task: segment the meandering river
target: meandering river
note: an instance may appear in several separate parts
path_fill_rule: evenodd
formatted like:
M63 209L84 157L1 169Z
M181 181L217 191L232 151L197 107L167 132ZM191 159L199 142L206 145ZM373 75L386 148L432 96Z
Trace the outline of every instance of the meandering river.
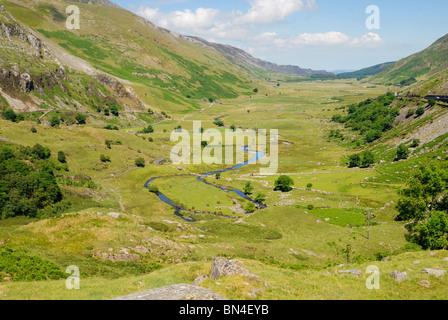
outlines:
M242 198L255 204L261 209L268 207L264 204L256 201L252 199L245 194L241 190L234 188L228 188L216 185L206 181L204 177L207 177L218 173L222 173L230 171L237 170L249 164L253 163L266 156L266 154L262 152L256 151L250 151L248 146L246 146L242 149L247 153L255 154L253 158L243 163L237 165L233 167L217 171L210 172L202 174L196 179L210 186L215 187L225 192L230 192L234 193ZM175 204L174 202L162 193L158 191L156 194L162 202L167 204L175 209L175 215L189 222L196 222L196 220L190 216L188 218L180 213L182 211L193 211ZM150 184L154 181L164 177L155 177L148 180L145 185L145 188L149 188ZM194 211L195 215L196 214L205 212ZM234 218L236 217L224 216L230 218ZM176 175L179 176L186 176L184 175Z

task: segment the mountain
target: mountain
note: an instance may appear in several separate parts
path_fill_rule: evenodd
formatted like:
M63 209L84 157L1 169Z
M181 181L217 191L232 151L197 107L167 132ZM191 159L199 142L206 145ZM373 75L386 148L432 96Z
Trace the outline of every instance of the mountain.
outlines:
M120 6L108 0L65 0L63 1L71 2L75 2L87 4L103 6L115 8L121 8Z
M257 68L269 71L281 73L293 74L301 76L320 75L328 75L332 73L322 70L318 70L304 69L297 66L289 65L280 65L262 60L254 57L243 50L232 46L209 42L198 37L183 36L183 38L194 43L202 44L205 47L212 48L221 54L233 63L242 67L249 71L252 71Z
M434 75L447 69L448 65L447 52L448 54L448 35L445 35L426 49L399 61L389 68L371 79L372 82L385 84L402 85L408 85L420 80L426 79Z
M382 72L389 69L395 62L388 62L386 63L380 64L370 67L351 72L346 72L338 74L338 77L343 78L359 78L357 79L363 78L381 73Z

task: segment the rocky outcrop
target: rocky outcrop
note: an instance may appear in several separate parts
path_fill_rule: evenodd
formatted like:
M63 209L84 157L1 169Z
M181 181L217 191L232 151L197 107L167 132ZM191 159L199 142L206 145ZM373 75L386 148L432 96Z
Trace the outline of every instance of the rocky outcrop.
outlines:
M446 270L433 269L429 269L423 269L422 272L424 273L438 277L440 277L446 274Z
M174 285L150 290L132 294L125 296L119 297L111 300L203 300L226 300L224 297L213 291L209 290L199 287L186 284L178 284Z
M200 285L203 282L208 279L208 276L207 275L203 275L199 277L194 280L193 285L196 286Z
M227 277L237 275L246 277L250 280L262 280L258 276L251 273L245 268L237 264L222 257L214 257L212 263L210 278L214 280L218 280L222 277Z

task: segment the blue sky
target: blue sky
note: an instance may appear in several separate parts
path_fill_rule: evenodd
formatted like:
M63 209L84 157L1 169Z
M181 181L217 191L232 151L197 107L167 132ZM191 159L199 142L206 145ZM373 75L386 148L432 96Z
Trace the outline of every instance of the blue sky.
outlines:
M208 40L231 45L244 49L256 57L280 64L291 64L306 68L333 70L354 70L385 62L398 60L425 48L448 32L448 20L445 15L448 10L448 0L417 1L411 0L237 0L216 1L184 0L111 0L124 8L143 16L155 24L183 34L199 36ZM370 5L376 5L380 11L380 29L367 29L366 24L367 15L366 8Z

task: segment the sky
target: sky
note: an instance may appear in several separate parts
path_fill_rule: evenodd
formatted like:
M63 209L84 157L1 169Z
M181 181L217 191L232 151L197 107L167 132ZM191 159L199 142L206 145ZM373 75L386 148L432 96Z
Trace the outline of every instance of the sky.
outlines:
M210 41L231 45L240 48L261 59L280 64L290 64L317 70L340 71L356 70L385 62L399 60L424 49L448 32L448 20L446 16L448 0L368 0L208 0L111 0L124 8L146 18L157 25L187 35L198 36Z

